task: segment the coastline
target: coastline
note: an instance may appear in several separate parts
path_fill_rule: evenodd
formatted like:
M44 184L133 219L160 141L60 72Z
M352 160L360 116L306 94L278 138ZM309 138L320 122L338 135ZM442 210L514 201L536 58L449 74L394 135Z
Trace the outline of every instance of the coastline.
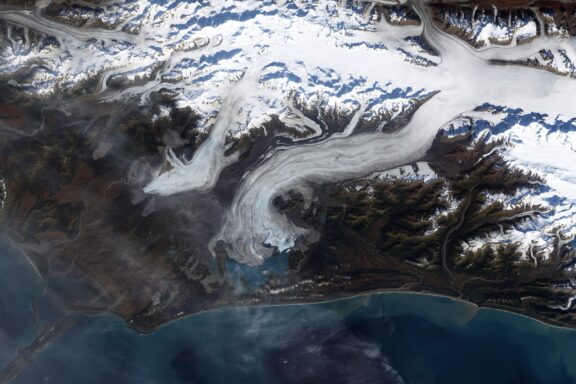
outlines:
M140 329L131 325L128 321L115 313L109 312L94 313L94 312L81 313L87 316L92 316L111 315L121 320L130 329L138 334L145 335L151 334L165 327L180 321L191 318L211 313L232 310L239 310L259 308L265 309L272 308L331 304L336 303L355 300L363 298L390 295L410 295L446 299L456 303L460 303L473 309L473 315L469 321L478 315L479 311L484 310L494 311L506 314L518 316L525 319L533 321L542 326L574 332L576 332L576 327L572 327L553 323L523 313L501 308L489 306L481 306L472 302L459 298L432 292L401 290L387 289L389 290L378 290L330 299L324 299L316 301L291 302L287 303L269 304L253 304L225 305L183 315L169 320L145 330Z
M491 310L519 316L531 320L535 321L541 325L558 329L563 329L576 332L576 326L571 326L567 324L561 324L537 317L531 316L523 312L510 309L506 309L496 306L479 305L470 301L461 298L430 291L412 291L399 288L400 289L387 289L375 290L332 298L323 298L315 300L297 302L275 303L261 303L249 304L243 303L237 304L226 304L176 317L145 329L134 326L125 318L111 311L77 311L76 314L87 316L95 316L110 315L122 320L126 327L138 334L145 335L153 333L163 328L179 321L209 313L228 310L237 310L257 308L270 308L285 307L328 304L354 300L367 297L396 294L436 297L443 299L447 299L470 307L474 312L470 320L476 316L480 310ZM43 282L44 278L24 250L20 248L12 238L7 234L3 234L0 240L6 244L17 253L17 257L23 257L27 264L31 267L38 278Z

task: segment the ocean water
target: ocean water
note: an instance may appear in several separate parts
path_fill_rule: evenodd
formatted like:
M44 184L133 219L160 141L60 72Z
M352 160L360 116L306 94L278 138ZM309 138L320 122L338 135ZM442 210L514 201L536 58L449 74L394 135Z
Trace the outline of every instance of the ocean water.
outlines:
M576 331L549 326L528 318L501 311L477 309L470 304L437 296L394 293L385 293L317 304L249 308L229 308L198 314L167 324L151 334L140 335L126 327L122 320L109 315L77 316L78 325L45 347L11 382L21 384L52 383L64 384L149 383L435 383L443 384L504 383L576 383ZM58 302L49 297L50 285L40 280L23 257L5 242L0 244L0 365L4 365L14 356L17 346L28 344L42 325L56 320L63 315Z

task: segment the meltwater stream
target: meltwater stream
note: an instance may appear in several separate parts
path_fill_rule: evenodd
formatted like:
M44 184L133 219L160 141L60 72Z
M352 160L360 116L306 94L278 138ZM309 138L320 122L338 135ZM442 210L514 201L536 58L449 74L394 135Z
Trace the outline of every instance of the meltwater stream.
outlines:
M110 315L77 315L78 324L40 350L35 359L28 363L11 382L15 384L44 383L72 384L131 383L331 383L437 383L442 384L507 383L574 383L576 379L576 331L549 326L525 317L505 312L477 308L470 304L438 296L396 293L370 295L319 304L247 308L231 308L202 313L173 322L147 335L140 335L129 329L123 321ZM0 366L6 365L14 356L17 347L27 345L41 326L62 316L58 303L49 301L50 286L40 280L21 255L3 241L0 246ZM36 301L34 316L29 303Z
M292 248L297 238L306 234L306 230L295 225L273 207L273 199L291 189L301 191L308 200L312 197L307 192L311 184L342 181L407 164L422 158L430 147L437 132L455 118L486 102L498 105L513 105L528 111L541 111L553 116L573 116L573 105L564 95L576 93L576 80L542 71L518 66L494 65L488 58L501 57L485 52L475 52L461 42L436 28L427 13L417 7L423 23L422 36L434 46L442 60L439 65L423 69L376 52L354 55L355 73L377 82L409 83L413 86L439 92L416 111L410 122L397 133L385 134L378 132L348 137L333 137L321 142L280 150L245 177L230 207L224 227L214 243L221 240L229 245L229 256L249 265L258 265L271 254L270 246L280 251ZM312 50L323 54L305 59L318 65L332 66L344 74L349 68L340 50L320 44ZM293 44L282 51L283 59L297 57L305 48ZM515 56L528 55L535 47L528 44L523 47L508 47ZM505 58L505 50L497 50L498 54Z
M38 351L35 358L23 366L13 383L321 383L576 383L576 331L552 327L518 315L486 309L478 310L470 304L436 296L389 293L376 294L319 304L249 308L225 308L181 319L146 335L138 335L119 319L109 315L72 315L79 323ZM262 60L293 63L300 58L312 67L331 68L342 74L353 73L372 82L390 82L438 93L417 112L409 125L399 132L388 136L378 133L340 137L279 151L245 176L230 208L227 224L218 238L233 246L232 256L246 264L260 264L267 255L262 243L285 248L303 231L273 209L272 198L292 188L306 191L311 182L331 182L359 176L413 161L424 155L437 131L449 120L485 102L547 113L573 116L573 100L564 97L576 93L576 81L532 68L490 65L487 58L523 58L537 51L543 44L540 40L521 46L478 52L431 28L424 14L424 34L439 51L442 61L437 67L421 68L380 50L360 50L353 52L336 47L330 39L310 39L308 31L287 41L281 32L271 29L271 47ZM0 246L0 366L6 366L17 354L18 348L28 346L44 325L58 322L66 313L51 292L66 288L69 282L41 280L21 255L4 242ZM189 189L210 189L227 160L222 158L228 120L221 116L216 132L186 169L175 170L173 178L192 176L197 178L152 184L151 193L170 194ZM4 13L3 19L53 35L80 60L85 58L85 41L95 38L111 46L119 39L144 53L152 50L151 41L112 31L95 31L88 35L28 13ZM237 98L226 98L220 112L237 113ZM405 30L388 28L388 46L405 34ZM153 82L131 90L136 93L161 85ZM109 75L117 74L118 68L108 68ZM175 56L166 52L162 59ZM193 50L186 55L200 55ZM241 86L255 83L247 80Z
M212 124L209 137L189 160L170 157L172 169L162 174L158 172L143 191L151 194L168 195L191 190L209 192L217 182L222 171L238 158L225 156L227 138L240 123L242 133L247 131L247 124L269 114L278 114L288 104L286 90L271 90L262 84L262 70L271 66L285 67L287 73L312 72L318 69L334 71L341 78L361 79L368 86L389 84L391 88L414 89L435 95L416 111L410 123L397 134L374 132L346 137L334 136L311 145L297 145L277 152L263 160L244 176L229 209L224 227L212 240L227 243L230 257L249 265L261 264L270 254L271 249L283 250L292 247L295 239L307 235L307 231L297 226L274 209L272 200L290 189L308 191L311 183L340 181L381 171L419 159L426 153L438 131L454 118L486 103L556 116L574 117L573 101L564 95L576 94L576 80L520 65L498 65L489 60L514 60L533 56L544 46L574 53L574 41L541 36L526 44L475 50L456 38L436 28L421 0L411 2L422 21L420 26L392 26L383 21L374 24L362 13L347 9L346 2L323 0L313 4L251 0L235 3L235 13L220 14L222 2L179 2L170 10L158 6L132 35L117 29L87 31L48 19L41 12L5 11L0 14L0 19L55 37L60 46L37 54L51 60L56 77L49 73L38 92L52 92L57 82L75 84L90 75L103 74L100 87L94 96L105 101L121 101L135 95L146 101L152 91L164 88L179 92L179 104L197 109ZM396 53L408 49L407 36L422 36L437 53L433 65L422 67ZM120 76L128 80L140 77L144 84L137 82L121 90L107 89L105 80ZM16 55L18 67L27 61Z

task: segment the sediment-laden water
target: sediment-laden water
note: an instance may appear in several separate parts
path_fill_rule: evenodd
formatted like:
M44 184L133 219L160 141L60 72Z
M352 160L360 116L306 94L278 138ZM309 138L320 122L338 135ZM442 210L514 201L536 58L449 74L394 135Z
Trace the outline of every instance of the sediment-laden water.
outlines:
M122 320L108 315L76 316L77 325L44 347L31 362L25 365L13 383L243 383L556 383L572 383L576 381L576 331L550 326L528 318L505 312L477 308L470 304L438 296L396 293L383 293L324 303L273 307L221 309L189 317L166 325L151 334L141 335L129 329ZM17 347L29 344L42 326L56 321L63 313L49 294L54 284L42 282L20 253L4 242L0 250L0 364L5 365L15 356Z

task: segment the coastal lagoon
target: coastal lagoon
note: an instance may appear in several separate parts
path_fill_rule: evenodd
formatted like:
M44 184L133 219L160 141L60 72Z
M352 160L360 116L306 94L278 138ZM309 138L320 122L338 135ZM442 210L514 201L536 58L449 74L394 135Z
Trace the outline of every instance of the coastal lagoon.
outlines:
M42 348L11 382L19 384L40 383L76 384L129 383L471 383L576 383L576 331L555 327L515 314L489 309L479 309L468 303L438 296L402 293L380 293L316 304L221 309L195 315L167 324L150 334L141 335L128 328L122 320L110 315L71 315L78 321L75 326ZM54 322L65 315L60 303L49 295L55 283L42 281L22 255L4 241L0 250L0 362L3 367L16 355L17 348L27 346L43 326Z

